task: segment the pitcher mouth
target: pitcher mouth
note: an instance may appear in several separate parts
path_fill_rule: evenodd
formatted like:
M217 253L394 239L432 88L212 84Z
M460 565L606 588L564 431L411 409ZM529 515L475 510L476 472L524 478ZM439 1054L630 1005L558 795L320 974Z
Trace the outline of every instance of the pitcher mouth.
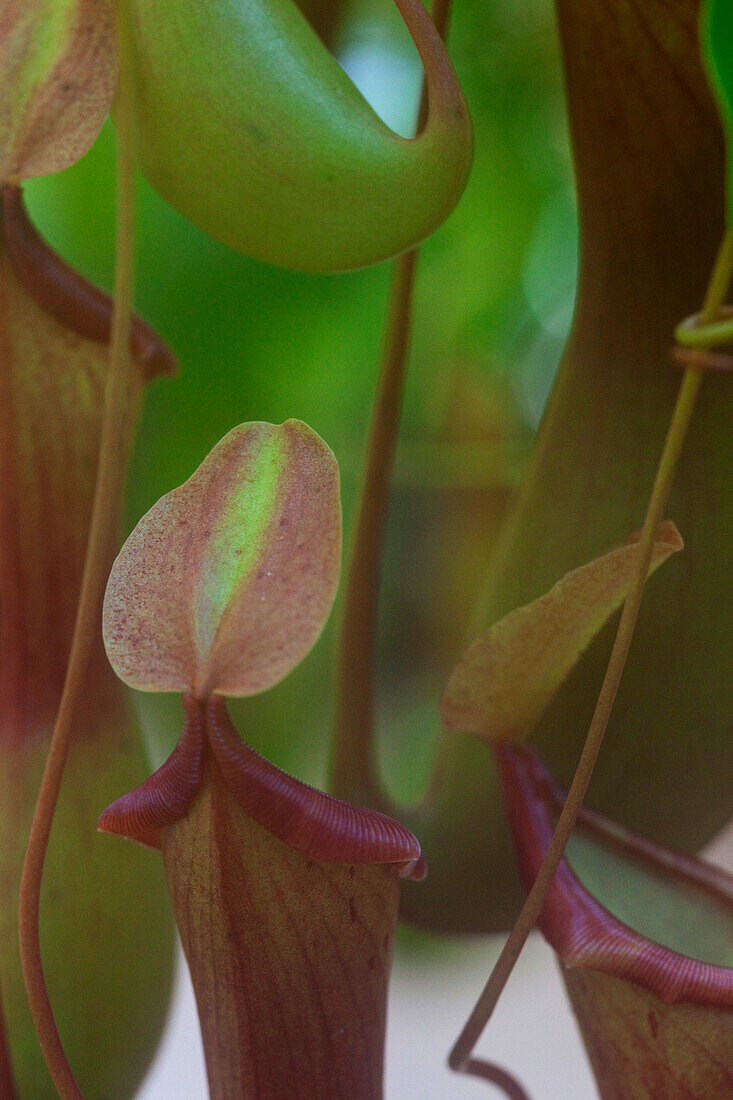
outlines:
M561 861L538 923L544 935L567 968L587 968L640 985L668 1005L684 1002L722 1008L733 1008L733 969L689 957L646 937L619 919L591 895L572 869L567 857ZM502 780L503 794L521 872L527 889L532 884L553 833L556 816L564 803L564 794L533 752L524 747L502 745L495 750ZM665 849L620 827L594 811L583 808L578 817L579 828L628 858L705 895L729 912L733 923L733 876L699 859Z

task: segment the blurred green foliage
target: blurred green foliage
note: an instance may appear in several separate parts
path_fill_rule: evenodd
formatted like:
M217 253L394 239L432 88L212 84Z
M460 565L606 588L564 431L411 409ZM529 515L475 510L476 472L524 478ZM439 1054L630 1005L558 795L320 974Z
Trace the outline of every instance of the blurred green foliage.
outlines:
M702 10L702 46L708 77L718 101L728 148L727 186L728 220L729 224L733 222L733 166L730 161L732 153L731 146L733 139L733 9L727 0L708 0Z
M382 642L384 761L390 782L402 796L416 796L429 767L439 694L458 649L492 536L509 499L558 359L571 313L575 274L576 230L556 37L550 0L461 0L452 17L450 49L470 105L476 130L476 161L466 194L446 224L423 248L419 271L413 350L383 583ZM128 526L162 494L185 480L224 433L242 421L302 418L327 440L341 464L347 545L354 514L358 472L376 377L390 264L340 276L308 276L279 270L229 251L182 220L144 181L140 182L136 309L165 337L180 358L179 377L151 384L129 484ZM100 285L111 287L114 227L114 135L108 123L92 151L74 169L27 185L29 208L41 230L67 260ZM241 703L234 716L242 733L271 759L305 779L323 781L337 612L316 651L288 680L262 698ZM418 93L420 64L390 0L357 0L335 41L343 60L389 123L406 132ZM146 697L141 703L158 757L171 748L179 732L176 702Z

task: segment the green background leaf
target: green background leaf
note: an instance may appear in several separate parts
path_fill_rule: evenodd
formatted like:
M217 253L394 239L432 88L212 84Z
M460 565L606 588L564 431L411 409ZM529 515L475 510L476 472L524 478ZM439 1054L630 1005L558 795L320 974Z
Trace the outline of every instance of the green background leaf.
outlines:
M704 8L701 21L703 56L710 81L719 105L728 147L727 190L729 224L733 223L733 167L730 162L733 140L733 7L728 0L709 0Z

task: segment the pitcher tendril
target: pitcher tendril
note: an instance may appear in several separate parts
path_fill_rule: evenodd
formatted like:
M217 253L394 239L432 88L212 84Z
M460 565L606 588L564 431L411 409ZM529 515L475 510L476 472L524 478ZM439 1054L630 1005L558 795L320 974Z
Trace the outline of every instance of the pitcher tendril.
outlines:
M115 509L110 506L122 493L124 473L119 454L119 441L125 416L130 356L129 348L134 276L134 214L135 190L133 138L134 112L125 17L120 10L118 17L118 37L121 55L117 121L117 217L114 304L105 405L94 499L83 577L72 644L61 699L29 837L21 883L19 915L19 937L22 966L29 1004L51 1076L62 1100L83 1100L59 1036L44 977L39 930L40 896L43 868L73 727L75 709L82 687L106 580L104 566Z

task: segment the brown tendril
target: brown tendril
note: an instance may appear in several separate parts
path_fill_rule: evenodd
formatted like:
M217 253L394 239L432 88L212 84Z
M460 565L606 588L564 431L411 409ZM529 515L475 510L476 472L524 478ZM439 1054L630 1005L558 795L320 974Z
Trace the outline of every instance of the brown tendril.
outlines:
M479 998L449 1056L449 1065L456 1071L466 1070L475 1046L492 1015L530 933L538 919L584 800L602 744L633 636L651 560L654 539L671 486L676 464L683 446L702 380L699 371L688 368L684 374L651 491L632 576L606 671L586 738L569 791L547 850L519 915ZM729 288L733 266L733 238L726 232L717 254L700 317L701 325L708 325L715 318Z
M121 497L124 474L119 454L119 442L127 414L126 399L128 385L133 285L134 219L134 193L135 179L132 144L134 101L129 60L125 55L128 38L124 13L119 10L121 60L117 122L117 224L115 292L104 409L94 498L76 620L63 689L28 840L21 880L19 911L19 946L27 997L44 1057L61 1100L83 1100L58 1032L44 976L39 927L40 896L44 864L73 728L75 710L83 685L105 582L105 560L116 509L110 505Z
M476 1058L470 1058L461 1071L466 1075L473 1076L488 1081L503 1091L510 1100L530 1100L529 1094L515 1077L498 1065Z

